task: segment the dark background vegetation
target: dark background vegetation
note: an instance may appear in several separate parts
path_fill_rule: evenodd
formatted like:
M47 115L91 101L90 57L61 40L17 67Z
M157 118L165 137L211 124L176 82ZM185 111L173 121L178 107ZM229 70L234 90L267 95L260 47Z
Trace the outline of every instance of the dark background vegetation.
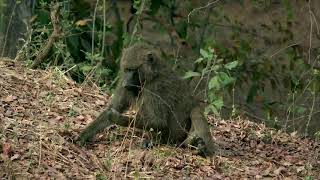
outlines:
M171 66L181 73L181 77L188 79L197 96L207 103L207 113L212 113L226 118L231 116L244 115L255 121L263 122L273 128L282 128L292 131L298 131L303 135L319 137L320 121L319 117L320 109L319 99L320 77L319 69L320 31L320 2L315 0L304 1L280 0L243 0L239 1L223 0L210 1L196 0L136 0L132 1L122 0L78 0L51 1L47 0L0 0L0 55L23 61L32 66L40 53L44 54L40 64L33 67L38 68L56 67L62 72L79 83L96 84L106 91L112 91L117 80L118 65L122 49L137 41L145 41L161 49L163 58L173 64ZM54 5L58 5L58 10L56 17L59 21L58 26L54 27L51 15ZM43 50L54 32L55 28L60 30L53 39L53 43L46 54Z

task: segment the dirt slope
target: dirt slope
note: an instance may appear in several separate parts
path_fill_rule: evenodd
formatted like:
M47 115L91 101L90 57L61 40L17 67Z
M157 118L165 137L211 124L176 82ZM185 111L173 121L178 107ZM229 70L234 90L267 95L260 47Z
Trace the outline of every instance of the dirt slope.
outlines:
M65 77L62 72L56 69L46 71L32 70L26 68L19 63L1 59L0 65L0 177L7 179L13 178L24 179L122 179L126 176L133 178L153 178L160 179L185 178L198 179L202 177L206 179L241 179L245 178L282 179L320 178L320 148L319 143L308 139L299 139L296 134L288 134L269 129L262 125L249 122L240 118L226 121L209 119L212 126L212 135L221 148L228 150L229 154L223 153L212 158L205 159L195 155L193 151L186 149L170 147L165 145L158 146L150 150L142 150L139 145L141 140L140 134L133 129L114 127L98 135L93 143L85 147L79 147L73 144L71 139L76 136L85 125L94 119L97 115L107 104L108 96L101 94L96 87L81 87Z

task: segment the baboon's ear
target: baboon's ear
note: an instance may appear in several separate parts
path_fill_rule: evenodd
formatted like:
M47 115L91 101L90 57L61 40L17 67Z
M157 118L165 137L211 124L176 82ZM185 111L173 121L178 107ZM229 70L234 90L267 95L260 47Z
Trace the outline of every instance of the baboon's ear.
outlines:
M147 55L147 61L151 64L153 64L155 60L155 56L154 55L152 52L148 52Z

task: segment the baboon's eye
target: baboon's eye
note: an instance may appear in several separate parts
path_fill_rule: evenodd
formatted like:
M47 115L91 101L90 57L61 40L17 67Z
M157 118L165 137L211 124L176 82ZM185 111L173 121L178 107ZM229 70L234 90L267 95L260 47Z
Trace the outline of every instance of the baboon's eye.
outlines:
M150 51L147 55L147 58L148 62L152 63L153 61L154 63L154 57L152 53Z

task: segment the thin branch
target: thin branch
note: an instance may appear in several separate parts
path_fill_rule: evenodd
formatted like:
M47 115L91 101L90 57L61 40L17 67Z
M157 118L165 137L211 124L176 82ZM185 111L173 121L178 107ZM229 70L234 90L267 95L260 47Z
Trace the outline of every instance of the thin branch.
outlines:
M38 67L44 60L49 53L54 43L58 38L61 34L61 29L59 25L59 12L60 8L59 3L58 3L53 6L52 5L51 13L50 15L53 27L53 32L46 43L39 52L35 59L35 60L31 67L34 68Z
M190 21L190 16L195 12L208 7L214 4L219 2L221 0L214 0L216 1L209 2L207 5L193 9L188 15L188 24Z

